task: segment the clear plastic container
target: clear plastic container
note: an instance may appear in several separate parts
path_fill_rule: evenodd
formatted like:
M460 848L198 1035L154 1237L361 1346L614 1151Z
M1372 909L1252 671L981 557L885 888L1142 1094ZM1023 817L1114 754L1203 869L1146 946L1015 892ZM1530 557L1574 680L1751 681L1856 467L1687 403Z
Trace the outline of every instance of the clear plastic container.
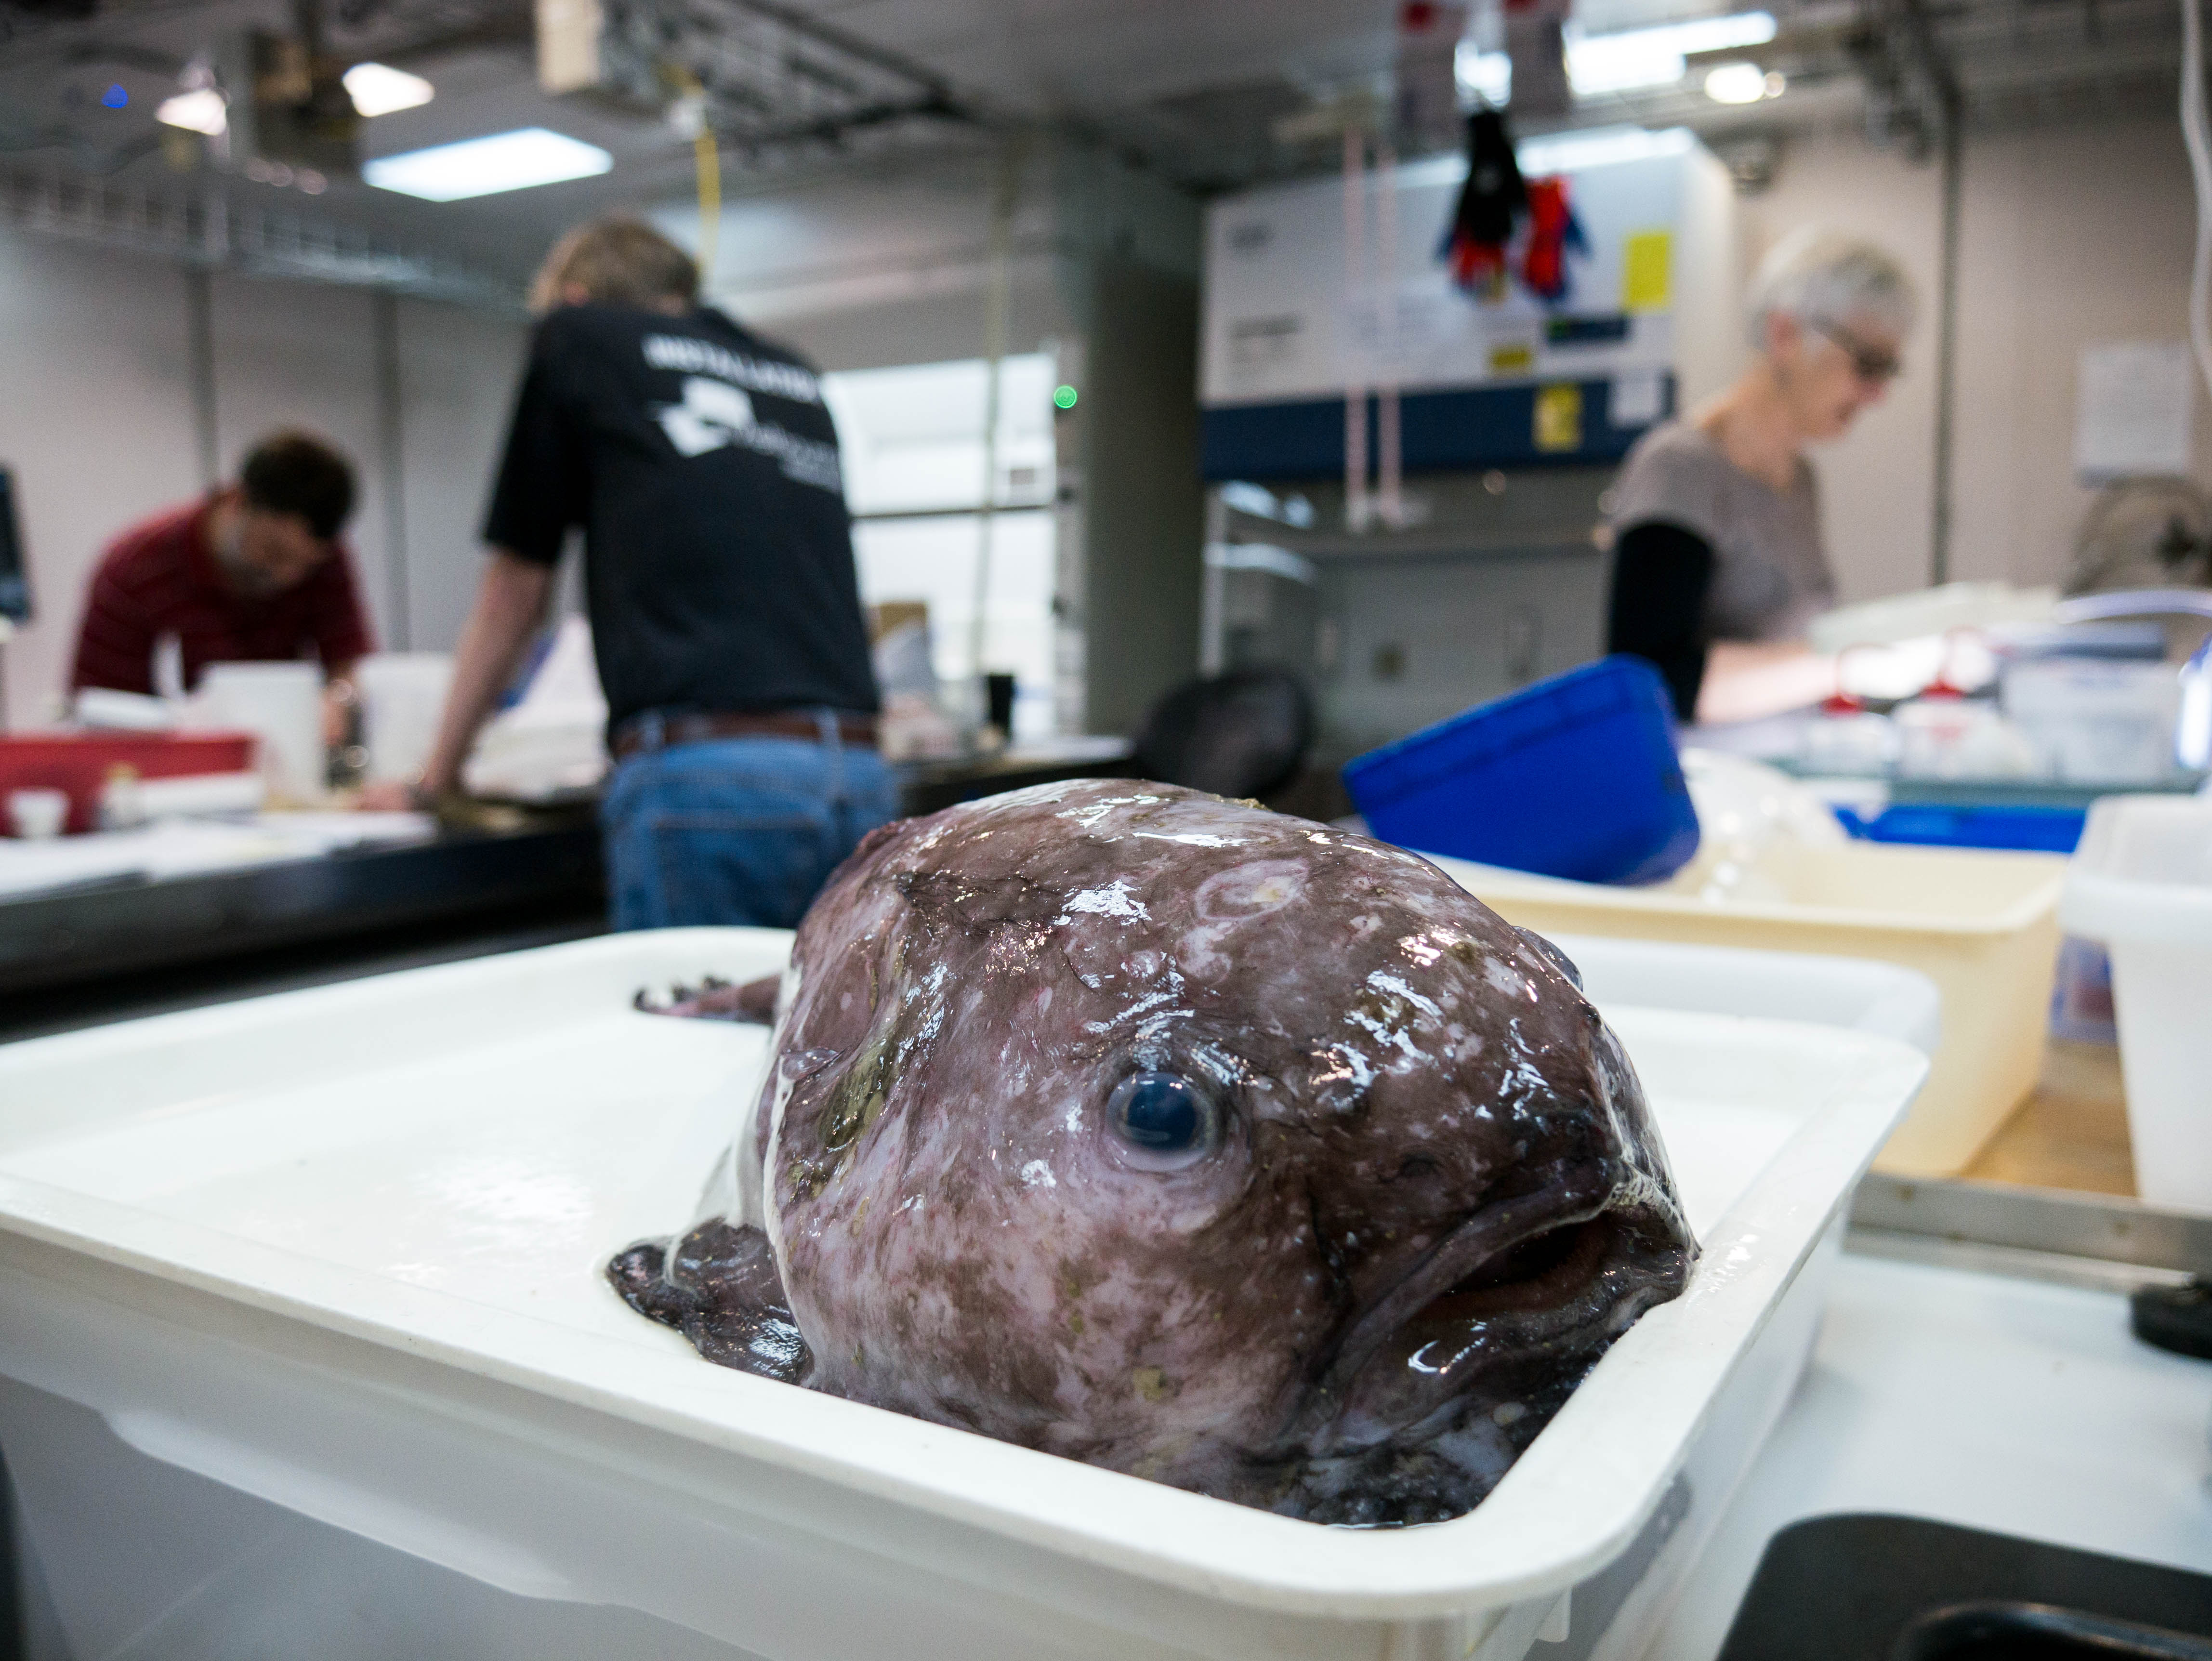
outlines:
M2150 1203L2212 1213L2212 800L2167 796L2115 796L2094 804L2066 884L2062 915L2069 932L2107 946L2138 1195Z
M2066 862L2039 854L1853 844L1826 849L1778 843L1731 889L1697 867L1666 885L1635 891L1555 880L1442 858L1436 861L1509 920L1544 932L1611 935L1880 959L1924 972L1942 991L1942 1040L1916 1107L1876 1160L1876 1169L1902 1176L1945 1176L1961 1171L2034 1086L2042 1068L2057 945L2057 909Z
M2057 658L2011 663L2002 672L2002 702L2006 714L2035 746L2048 776L2069 782L2139 788L2164 781L2177 772L2174 742L2182 687L2174 665Z

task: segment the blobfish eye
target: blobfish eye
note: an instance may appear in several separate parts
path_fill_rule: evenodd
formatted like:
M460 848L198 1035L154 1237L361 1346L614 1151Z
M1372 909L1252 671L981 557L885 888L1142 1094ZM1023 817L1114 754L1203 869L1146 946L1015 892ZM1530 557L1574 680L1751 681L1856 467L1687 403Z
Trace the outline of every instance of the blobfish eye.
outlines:
M1191 1163L1212 1149L1219 1135L1218 1113L1210 1096L1188 1078L1164 1071L1146 1070L1123 1079L1108 1098L1108 1123L1120 1140L1152 1161L1177 1165Z

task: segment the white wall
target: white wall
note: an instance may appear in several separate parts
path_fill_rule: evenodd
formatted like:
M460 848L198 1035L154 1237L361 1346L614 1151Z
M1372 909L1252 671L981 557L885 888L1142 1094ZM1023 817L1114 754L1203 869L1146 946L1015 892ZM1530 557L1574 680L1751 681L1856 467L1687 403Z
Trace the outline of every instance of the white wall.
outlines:
M326 438L355 462L358 487L356 509L344 533L355 553L356 575L380 645L391 643L394 630L387 603L386 514L379 454L378 399L370 294L364 290L261 281L217 273L211 284L217 463L229 478L256 438L277 428L301 428Z
M36 619L0 648L5 672L5 719L12 727L43 719L46 698L66 680L84 577L105 538L140 517L197 492L199 483L188 359L186 287L183 274L174 268L0 233L0 459L15 475Z
M2162 118L1972 137L1965 154L1951 573L2037 584L2061 580L2091 493L2075 482L2072 463L2075 362L2082 345L2116 339L2184 339L2193 209L2178 125ZM1858 599L1925 585L1929 568L1933 495L1935 302L1940 228L1940 175L1845 133L1792 138L1770 190L1743 203L1745 271L1778 239L1803 222L1826 222L1875 237L1899 254L1922 287L1924 320L1908 348L1906 375L1846 440L1818 453L1831 549L1845 599ZM2212 478L2212 422L2199 398L2196 474Z
M724 201L709 282L711 298L739 319L831 371L952 361L983 355L998 161L986 154L887 160L877 171L823 176ZM1026 352L1073 327L1054 286L1054 160L1041 150L1029 154L1019 167L1013 218L1008 328L1010 350ZM654 222L684 246L697 246L701 225L696 210L679 204L655 211Z
M482 555L478 535L526 351L528 330L520 321L437 303L402 299L398 304L403 435L402 476L407 551L406 587L410 644L416 649L449 649L457 639L477 586Z
M2072 464L2077 356L2083 344L2132 339L2185 340L2194 210L2179 123L2160 119L2115 127L2037 131L1970 152L1961 269L1960 409L1970 414L1958 470L1954 565L1960 576L2053 581L2065 570L2091 493L2074 480ZM2212 483L2212 409L2200 384L2196 399L2194 477Z
M191 374L186 277L160 260L0 232L0 453L17 484L37 618L4 647L5 723L14 727L41 721L66 678L85 582L106 543L135 520L197 495L202 487ZM372 298L362 291L216 275L211 284L217 457L228 472L255 436L277 424L299 424L326 433L356 459L362 497L348 532L380 643L440 649L453 643L477 578L477 531L526 338L521 322L411 300L398 302L406 617L398 617L387 551Z

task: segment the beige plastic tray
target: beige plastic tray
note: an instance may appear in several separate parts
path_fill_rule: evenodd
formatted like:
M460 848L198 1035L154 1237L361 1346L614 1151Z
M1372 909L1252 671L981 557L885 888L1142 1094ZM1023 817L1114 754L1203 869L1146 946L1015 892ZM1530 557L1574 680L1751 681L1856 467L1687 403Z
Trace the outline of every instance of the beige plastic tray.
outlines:
M1534 929L1887 960L1928 975L1942 993L1942 1039L1918 1102L1878 1157L1875 1169L1902 1176L1943 1176L1960 1171L2033 1086L2042 1068L2058 935L2057 907L2068 861L2054 855L1856 844L1828 849L1785 843L1768 850L1758 870L1763 885L1784 899L1711 901L1685 886L1627 889L1569 882L1435 856L1435 862L1511 922Z

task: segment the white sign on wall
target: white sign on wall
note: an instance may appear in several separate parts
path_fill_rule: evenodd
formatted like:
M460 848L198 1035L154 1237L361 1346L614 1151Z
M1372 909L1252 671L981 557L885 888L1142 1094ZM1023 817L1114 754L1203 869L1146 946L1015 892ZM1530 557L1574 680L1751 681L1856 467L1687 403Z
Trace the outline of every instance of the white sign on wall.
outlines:
M1469 387L1489 383L1635 375L1672 367L1674 274L1691 136L1639 133L1576 149L1555 140L1521 147L1526 176L1562 178L1585 245L1566 253L1569 292L1548 303L1516 280L1499 298L1478 297L1455 287L1439 248L1466 173L1464 158L1443 156L1401 166L1389 214L1379 211L1380 179L1367 179L1364 235L1395 219L1395 237L1373 281L1348 283L1343 181L1333 176L1249 192L1216 203L1208 212L1202 403L1209 406L1291 402L1342 393L1349 379L1393 380L1407 391Z
M2077 473L2086 484L2143 476L2188 474L2191 466L2195 364L2185 343L2134 342L2084 346L2079 358L2075 453Z

